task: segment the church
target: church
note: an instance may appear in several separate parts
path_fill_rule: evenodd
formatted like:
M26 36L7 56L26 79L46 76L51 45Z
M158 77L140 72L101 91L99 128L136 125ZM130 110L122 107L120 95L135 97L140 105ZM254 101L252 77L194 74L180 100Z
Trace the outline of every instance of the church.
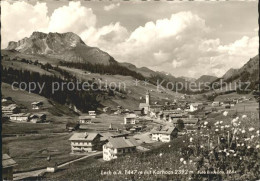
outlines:
M143 110L143 113L146 115L150 113L150 112L154 112L155 113L161 111L163 106L159 105L151 105L150 100L150 94L148 90L147 91L145 97L146 102L144 103L140 103L139 105L139 109Z
M148 90L147 91L145 97L146 102L144 103L140 103L139 105L139 109L143 110L143 112L146 116L148 114L150 105L150 94Z

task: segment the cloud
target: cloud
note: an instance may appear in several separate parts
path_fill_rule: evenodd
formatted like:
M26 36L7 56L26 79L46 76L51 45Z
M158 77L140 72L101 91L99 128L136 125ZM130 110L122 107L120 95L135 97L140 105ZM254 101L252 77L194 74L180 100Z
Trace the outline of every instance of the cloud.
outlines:
M58 32L62 33L70 31L74 30L73 31L73 32L78 34L87 29L91 27L95 27L96 23L96 15L94 15L92 9L90 8L83 7L80 2L70 2L68 6L64 6L57 9L55 9L50 18L50 20L48 30L52 32Z
M10 40L15 41L17 41L27 36L30 36L33 31L35 30L42 31L46 31L48 26L49 21L49 17L47 15L48 10L46 4L47 3L41 3L37 2L36 5L32 5L22 1L11 3L5 1L1 1L1 7L2 11L1 18L2 25L1 32L2 37L1 48L5 48Z
M118 4L112 4L105 6L104 7L105 12L106 11L110 11L111 10L119 7L120 5L120 3L116 3Z
M37 3L34 5L21 1L12 3L5 1L1 1L2 13L1 19L2 21L2 48L6 47L8 41L16 41L31 35L33 31L54 32L73 32L79 35L86 44L90 46L96 46L112 55L117 61L133 63L139 67L145 66L155 70L168 72L176 76L185 76L198 77L203 74L222 76L229 68L238 68L248 61L249 58L255 56L258 52L258 37L251 37L245 36L233 42L227 44L223 44L220 38L205 38L213 31L207 25L204 19L193 13L188 11L173 14L169 17L147 22L131 31L117 22L97 27L98 20L92 9L85 7L79 2L70 2L68 5L56 8L49 17L46 3ZM120 6L119 2L118 4L111 4L105 8L109 10Z
M112 23L108 25L98 28L94 27L87 29L80 34L81 37L85 43L91 46L95 46L107 51L110 52L110 47L116 46L118 44L124 42L129 35L129 33L126 28L120 25L118 22L114 24ZM119 50L113 49L113 50L114 52Z
M165 70L173 74L177 73L181 73L182 69L178 69L187 65L191 65L194 60L201 54L198 48L198 44L202 40L197 37L203 37L209 30L205 23L205 21L198 16L189 12L179 12L181 13L172 14L169 19L160 19L154 22L148 22L143 26L141 26L134 30L127 39L123 42L115 45L114 48L110 48L109 52L116 57L117 60L131 62L139 66L158 67L158 70L162 70L166 68ZM123 53L115 50L119 49L119 48L124 50ZM104 49L108 50L105 46ZM195 54L191 54L192 51ZM164 64L168 66L164 67Z
M207 26L204 20L197 15L190 12L179 12L181 13L172 14L169 19L160 19L154 22L149 22L135 29L123 43L117 43L109 47L105 46L101 48L107 51L119 61L130 62L140 67L145 66L160 71L165 71L171 73L176 76L185 76L198 77L202 74L221 76L230 68L239 68L251 58L257 54L258 46L258 37L248 38L250 37L244 37L227 45L223 44L219 38L213 39L209 39L205 38L211 31L210 27Z

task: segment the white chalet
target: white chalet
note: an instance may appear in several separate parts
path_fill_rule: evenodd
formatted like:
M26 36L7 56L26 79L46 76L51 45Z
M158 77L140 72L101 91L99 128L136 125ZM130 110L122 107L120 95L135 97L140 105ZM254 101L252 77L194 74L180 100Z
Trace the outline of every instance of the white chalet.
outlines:
M160 127L155 128L151 131L152 135L152 140L157 141L168 142L172 141L173 138L177 137L178 131L178 129L174 127L167 126L163 127L160 126Z
M198 110L203 104L201 103L191 103L190 106L190 112L193 112Z
M11 115L19 112L19 109L17 105L15 104L11 104L7 106L2 106L2 113L6 115L6 116L10 116Z
M92 123L91 118L93 117L89 116L79 116L79 124L83 124Z
M14 121L27 122L28 122L30 114L31 113L19 113L17 114L13 114L10 116L10 120Z
M97 133L91 133L83 132L81 133L74 133L69 140L71 141L71 149L72 153L79 152L92 152L100 149L101 148L101 144L100 139L101 135Z
M130 114L124 117L124 124L136 124L136 115L134 114Z
M96 112L94 111L88 111L89 115L90 116L92 117L90 118L96 118Z
M103 146L103 160L108 161L115 159L122 155L124 155L128 153L131 153L136 151L136 147L138 144L135 139L131 138L128 139L120 137L118 138L109 138L107 143L104 145Z
M33 114L29 116L30 122L35 123L41 123L46 121L46 114L38 113L40 114Z

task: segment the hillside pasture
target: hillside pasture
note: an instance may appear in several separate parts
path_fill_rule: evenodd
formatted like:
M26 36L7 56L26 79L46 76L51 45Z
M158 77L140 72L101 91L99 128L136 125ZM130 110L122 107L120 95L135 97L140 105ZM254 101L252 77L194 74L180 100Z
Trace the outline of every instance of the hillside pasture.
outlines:
M34 169L47 167L49 163L46 157L51 156L50 162L62 163L73 159L78 158L78 156L70 155L71 150L70 143L69 139L72 134L67 134L65 135L38 135L40 136L35 135L29 136L15 137L3 138L3 143L2 147L3 151L9 152L9 154L19 165L15 167L15 171L26 171Z

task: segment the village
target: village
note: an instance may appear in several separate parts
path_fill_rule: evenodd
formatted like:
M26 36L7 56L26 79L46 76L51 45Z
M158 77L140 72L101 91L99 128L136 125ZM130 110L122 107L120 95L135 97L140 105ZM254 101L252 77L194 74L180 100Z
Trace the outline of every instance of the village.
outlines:
M179 100L165 101L163 105L156 102L152 102L149 89L144 94L143 102L140 103L138 108L134 110L125 109L120 105L114 110L107 106L102 109L102 112L90 111L86 114L82 114L74 121L68 121L63 132L70 135L69 139L65 140L70 144L70 155L74 155L78 158L86 156L99 155L101 160L106 161L110 161L129 154L148 151L162 144L171 142L177 138L185 137L188 135L192 139L191 135L195 134L203 128L210 119L208 115L216 113L226 116L228 112L234 110L238 111L236 107L241 104L252 101L252 98L248 98L244 96L240 96L240 98L226 99L223 101L213 101L189 102L184 95ZM40 101L35 102L31 102L31 112L16 105L11 97L4 97L2 101L3 120L11 122L15 124L52 124L44 110L44 103ZM19 174L13 177L13 167L18 165L7 153L4 157L10 160L6 164L7 179L20 179L27 178L29 175L19 177ZM60 168L58 163L49 155L47 159L49 163L45 169L40 169L42 171L33 176L40 176L45 173L55 173ZM99 120L105 120L116 118L116 121L108 122L99 128Z

